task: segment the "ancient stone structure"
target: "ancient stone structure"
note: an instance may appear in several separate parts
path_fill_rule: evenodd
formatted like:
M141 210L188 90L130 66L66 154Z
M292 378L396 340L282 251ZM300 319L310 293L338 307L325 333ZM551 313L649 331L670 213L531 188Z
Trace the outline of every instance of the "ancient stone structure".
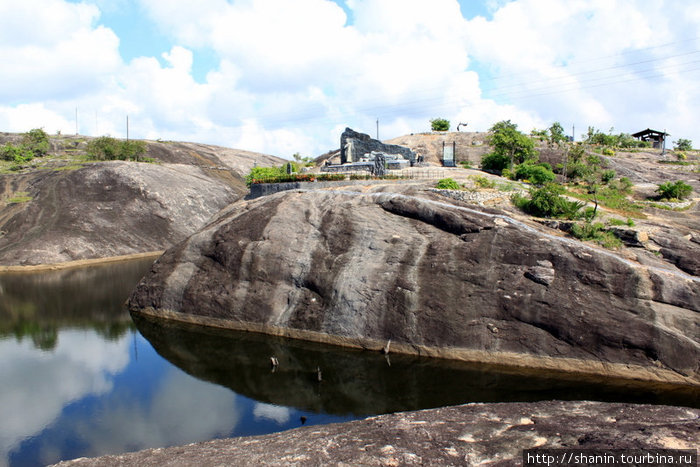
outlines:
M365 154L370 154L373 152L381 152L387 154L398 154L410 162L412 166L415 163L416 155L411 149L403 146L386 144L376 139L372 139L369 135L357 132L347 127L342 134L340 143L341 153L341 164L361 161Z

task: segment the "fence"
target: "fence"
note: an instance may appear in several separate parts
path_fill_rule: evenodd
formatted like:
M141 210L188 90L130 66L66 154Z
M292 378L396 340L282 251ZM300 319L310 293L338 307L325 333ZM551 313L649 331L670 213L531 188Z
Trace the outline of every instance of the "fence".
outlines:
M454 169L438 167L413 167L399 170L387 170L385 177L375 177L365 170L316 174L314 173L295 174L269 177L262 177L254 179L253 184L288 183L301 182L324 181L363 180L432 180L437 180L454 176Z

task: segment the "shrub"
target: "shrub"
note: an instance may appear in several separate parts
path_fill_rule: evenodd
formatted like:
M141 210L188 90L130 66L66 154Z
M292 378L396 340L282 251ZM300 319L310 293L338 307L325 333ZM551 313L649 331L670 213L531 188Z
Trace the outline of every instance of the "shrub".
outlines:
M256 167L251 168L251 170L248 174L245 179L247 185L250 186L251 184L264 183L269 179L275 178L284 174L284 170L280 167Z
M463 168L468 169L472 168L472 162L467 160L468 161L460 161L459 163Z
M477 187L490 189L495 188L495 181L491 180L486 177L478 175L474 175L476 176L471 176L468 178L472 179Z
M607 184L608 183L613 180L616 175L616 174L615 170L606 170L602 172L601 177L602 182Z
M606 147L607 148L603 148L602 153L603 155L608 156L615 156L615 152L613 149Z
M551 170L551 165L544 163L536 164L528 163L524 163L517 166L515 170L515 179L521 180L522 179L527 179L532 183L539 186L555 181L555 175Z
M14 162L20 164L29 161L33 158L33 152L23 145L13 145L8 143L1 147L0 148L0 158L4 160Z
M517 194L513 195L512 200L515 205L522 210L532 215L540 217L561 217L571 219L580 217L579 211L585 204L575 201L570 201L561 195L564 191L563 187L550 183L541 188L531 190L529 199Z
M683 199L687 197L692 191L692 187L684 182L680 180L674 182L668 182L658 185L657 191L660 195L661 198L670 199Z
M430 120L431 126L432 131L448 131L450 128L450 121L443 118L435 118Z
M138 161L142 155L146 152L147 147L145 142L132 140L126 141L121 141L108 136L103 136L89 141L87 145L87 153L89 158L97 160L133 160Z
M688 139L681 138L679 139L672 144L674 144L674 148L675 150L684 151L688 151L692 150L692 141Z
M605 226L601 223L596 223L586 222L581 224L574 224L571 230L571 234L575 237L581 240L591 240L596 242L607 248L616 248L621 246L621 240L612 233L605 230Z
M438 181L436 185L436 188L440 189L455 190L459 190L462 188L461 187L454 179L450 178L446 178Z
M39 129L33 129L23 135L22 144L32 152L35 157L42 157L48 153L50 146L48 134L42 129L38 128Z
M487 170L491 170L501 172L505 169L510 167L511 163L510 157L506 154L503 154L494 152L485 155L482 159L481 164L482 169Z

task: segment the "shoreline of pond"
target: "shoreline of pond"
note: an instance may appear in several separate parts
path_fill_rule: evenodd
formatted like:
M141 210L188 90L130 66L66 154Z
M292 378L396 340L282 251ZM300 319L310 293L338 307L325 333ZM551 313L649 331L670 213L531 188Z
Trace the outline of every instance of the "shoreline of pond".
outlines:
M163 254L164 250L154 251L124 255L76 260L58 263L48 263L33 265L0 265L0 273L31 273L55 271L69 269L103 265L142 259L152 258L155 260Z

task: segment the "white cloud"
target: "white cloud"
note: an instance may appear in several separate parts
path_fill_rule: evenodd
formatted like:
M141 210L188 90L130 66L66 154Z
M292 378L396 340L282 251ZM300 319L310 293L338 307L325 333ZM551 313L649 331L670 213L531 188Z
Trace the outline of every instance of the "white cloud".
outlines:
M124 63L118 53L119 40L111 30L99 25L101 0L89 5L56 0L31 0L0 5L0 48L6 65L0 73L7 85L0 89L0 123L5 131L25 131L36 126L73 133L75 106L80 107L80 129L82 133L124 136L124 116L130 115L132 137L196 140L290 157L294 152L315 155L338 146L339 129L349 126L372 134L379 117L381 138L427 130L430 117L470 122L470 130L485 130L498 119L513 119L524 131L557 121L583 129L589 125L631 132L648 126L666 128L676 137L700 138L693 122L693 111L699 103L697 55L686 54L698 50L697 30L700 25L700 13L686 2L599 0L590 1L522 0L486 2L492 16L463 19L457 1L348 0L352 23L337 4L328 0L245 0L235 1L135 0L157 29L172 40L171 48L157 57L143 56ZM219 64L198 81L192 78L203 50L217 58ZM16 28L34 14L38 17L27 33ZM30 109L35 109L37 123L32 125Z
M149 448L184 444L212 439L229 435L234 430L240 419L241 415L236 403L236 394L227 388L199 380L175 368L171 367L159 382L151 399L152 403L145 405L138 399L126 398L102 410L99 418L79 420L74 429L76 434L90 446L87 456L98 456L107 453L118 453Z
M112 342L104 342L104 338L93 332L67 330L60 333L57 345L50 353L35 348L28 339L19 344L10 340L0 340L0 375L0 421L0 465L7 465L7 455L16 444L40 431L51 423L68 403L90 395L104 394L112 388L112 377L125 368L129 358L129 342L127 338Z
M3 83L0 87L0 101L26 104L48 100L57 100L75 98L86 92L97 90L111 73L115 72L121 61L118 52L119 40L113 32L103 27L95 27L94 23L100 15L96 7L82 4L67 3L61 0L28 0L21 2L1 2L0 7L0 54L3 58L3 66L0 74Z
M284 425L289 422L291 414L290 408L262 403L256 403L253 410L253 414L256 419L265 419L273 421L279 425Z

